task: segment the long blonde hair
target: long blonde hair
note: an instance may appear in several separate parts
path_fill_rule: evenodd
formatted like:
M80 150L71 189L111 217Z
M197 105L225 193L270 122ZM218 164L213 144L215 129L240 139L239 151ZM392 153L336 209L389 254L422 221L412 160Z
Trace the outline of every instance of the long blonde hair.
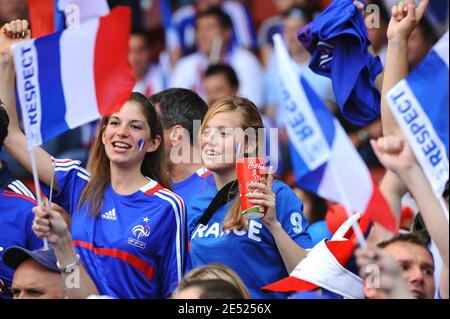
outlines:
M204 134L203 133L209 120L219 113L231 111L238 111L240 115L241 128L245 131L252 128L255 132L259 132L264 128L261 116L255 104L246 98L238 97L227 97L218 101L210 107L204 118L204 119L200 128L200 134ZM246 221L242 214L242 211L239 196L237 196L233 203L224 220L223 227L224 231L229 230L240 229L246 226ZM264 134L256 134L256 148L254 153L259 155L259 151L264 149L264 143L265 141ZM230 194L230 196L237 195L235 194Z
M209 264L196 268L192 270L184 276L176 290L173 294L174 295L180 291L186 283L194 281L212 280L217 279L221 279L230 283L238 289L242 295L244 299L251 299L250 295L247 288L237 273L227 266L220 264Z

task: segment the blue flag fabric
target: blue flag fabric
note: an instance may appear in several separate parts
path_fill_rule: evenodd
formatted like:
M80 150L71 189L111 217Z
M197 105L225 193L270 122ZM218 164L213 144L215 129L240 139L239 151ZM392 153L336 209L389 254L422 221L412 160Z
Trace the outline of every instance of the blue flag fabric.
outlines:
M353 0L334 0L325 11L309 24L299 30L298 39L312 55L310 67L314 72L332 79L334 93L340 109L345 119L356 125L363 126L367 125L374 121L380 114L380 107L381 95L375 84L376 76L381 73L383 69L380 59L371 55L368 51L370 42L364 20L360 12L353 4Z

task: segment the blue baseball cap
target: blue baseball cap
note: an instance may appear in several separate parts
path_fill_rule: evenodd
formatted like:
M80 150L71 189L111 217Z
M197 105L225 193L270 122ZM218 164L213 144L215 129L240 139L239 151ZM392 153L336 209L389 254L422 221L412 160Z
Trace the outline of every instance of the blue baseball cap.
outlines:
M31 251L18 246L14 246L7 249L4 253L2 257L3 262L8 266L14 269L16 269L25 261L31 258L36 262L44 267L56 272L60 272L57 266L57 259L53 247L50 247L47 249L42 248L38 250Z

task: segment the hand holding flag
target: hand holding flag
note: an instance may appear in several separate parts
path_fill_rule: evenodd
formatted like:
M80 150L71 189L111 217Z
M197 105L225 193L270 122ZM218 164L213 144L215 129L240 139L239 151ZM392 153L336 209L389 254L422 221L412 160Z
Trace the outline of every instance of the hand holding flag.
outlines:
M14 49L14 64L17 76L17 91L24 118L24 124L30 147L38 146L66 131L95 120L104 115L112 114L120 108L129 96L135 83L133 73L128 61L128 43L131 26L131 12L129 7L116 7L108 16L90 20L77 29L68 29L48 36L18 44ZM114 42L110 39L114 35Z
M11 54L11 49L12 51L13 46L25 40L29 40L31 36L31 32L28 28L28 20L15 20L7 23L1 28L0 33L0 54Z

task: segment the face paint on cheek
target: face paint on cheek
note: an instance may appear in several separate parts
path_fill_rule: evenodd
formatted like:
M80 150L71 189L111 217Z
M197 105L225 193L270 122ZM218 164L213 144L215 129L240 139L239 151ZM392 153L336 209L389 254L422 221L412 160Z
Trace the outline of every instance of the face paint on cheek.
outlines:
M143 149L144 145L144 141L141 139L139 139L138 142L138 147L140 153Z

